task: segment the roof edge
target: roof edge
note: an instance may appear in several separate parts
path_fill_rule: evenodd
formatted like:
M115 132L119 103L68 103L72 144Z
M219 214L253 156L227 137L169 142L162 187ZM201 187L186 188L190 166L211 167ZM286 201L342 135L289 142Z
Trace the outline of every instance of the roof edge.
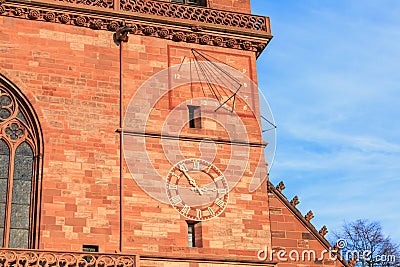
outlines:
M300 211L296 208L297 202L295 205L290 202L282 192L285 187L282 181L276 188L268 179L267 189L269 193L271 193L275 195L293 214L314 237L328 250L332 248L332 246L324 236L324 235L320 233L310 221L314 217L311 211L308 212L306 216L303 216ZM339 252L336 252L337 258L345 267L352 267L343 257ZM326 231L326 225L320 230L321 232L325 226Z

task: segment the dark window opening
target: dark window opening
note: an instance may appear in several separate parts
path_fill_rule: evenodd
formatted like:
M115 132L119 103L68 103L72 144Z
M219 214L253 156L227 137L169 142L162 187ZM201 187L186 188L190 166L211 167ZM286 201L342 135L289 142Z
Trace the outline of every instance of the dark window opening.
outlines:
M97 245L83 245L83 247L82 251L85 252L99 252L99 246Z
M189 127L192 128L201 128L201 111L200 106L193 106L189 105L188 107L189 113Z
M99 252L99 246L97 245L83 245L82 251L85 252L93 253L95 252ZM95 257L91 255L86 255L82 257L87 261L85 262L92 263L95 259Z
M207 4L206 0L171 0L171 2L175 3L186 4L202 6L207 6Z
M188 226L188 247L196 247L195 232L195 223L189 222L187 222Z
M200 222L186 221L188 226L187 241L188 239L188 247L201 247L203 246L202 237L202 223Z

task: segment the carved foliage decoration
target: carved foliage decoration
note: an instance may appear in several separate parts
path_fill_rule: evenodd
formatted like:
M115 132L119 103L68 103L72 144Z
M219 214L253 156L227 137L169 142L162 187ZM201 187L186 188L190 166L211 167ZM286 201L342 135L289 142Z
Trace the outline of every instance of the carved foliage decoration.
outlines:
M0 0L0 15L4 13L6 11L5 6L1 5L5 2L3 2Z
M156 15L173 18L190 20L205 23L209 23L218 25L242 28L257 31L268 31L266 18L262 16L251 15L211 9L208 8L191 6L151 0L120 0L120 9L124 11L137 12L139 13Z
M281 181L276 187L276 189L280 192L281 192L285 189L285 185L283 181Z
M53 10L45 10L38 8L19 7L16 5L12 5L10 4L7 9L7 4L0 4L0 11L4 10L1 14L11 16L17 16L21 18L29 19L34 20L39 20L64 24L73 25L95 29L102 29L107 30L114 31L119 28L122 24L120 21L108 19L93 17L89 15L76 14Z
M314 217L313 212L310 210L305 216L306 221L310 222Z
M121 0L118 9L115 5L114 0L59 0L55 2L64 2L82 5L98 7L116 10L119 9L123 11L155 15L177 19L182 19L225 26L234 27L251 30L268 32L269 31L266 17L248 14L245 14L199 7L152 0Z
M319 234L323 236L325 236L328 232L328 230L326 226L325 225L319 230Z
M259 31L268 31L267 22L266 17L248 14L237 13L233 12L212 9L201 7L183 5L174 3L151 0L121 0L118 8L123 11L155 15L172 18L183 19L205 23L209 23L223 26L227 26ZM64 2L82 5L106 8L109 9L115 9L114 0L59 0L55 2Z
M111 9L114 8L114 0L62 0L56 2L64 2L76 4L83 5L98 7L107 8Z
M17 267L30 266L39 267L50 266L57 267L74 266L79 267L96 266L119 267L135 267L135 256L110 255L102 254L67 253L47 252L33 251L17 250L13 249L13 250L0 249L0 266L9 267L13 266Z
M298 196L295 196L290 202L290 204L294 207L296 207L299 203L300 205L300 202Z
M36 20L90 28L97 30L117 31L121 27L129 25L136 28L129 33L150 36L182 42L195 43L205 45L211 45L236 49L241 49L256 52L257 56L263 51L267 44L265 41L251 41L240 38L223 37L217 34L206 33L202 31L201 27L195 25L191 26L186 29L181 28L177 29L172 25L161 26L156 24L137 21L132 21L112 16L98 16L90 12L76 14L72 12L46 8L35 6L30 7L16 3L0 2L0 14L4 16L16 17L24 19ZM194 13L201 13L201 8L179 5L172 5L178 10L186 10L192 8ZM162 6L165 3L156 3L159 4L148 9L149 12L156 12L152 9ZM166 3L169 5L172 3Z

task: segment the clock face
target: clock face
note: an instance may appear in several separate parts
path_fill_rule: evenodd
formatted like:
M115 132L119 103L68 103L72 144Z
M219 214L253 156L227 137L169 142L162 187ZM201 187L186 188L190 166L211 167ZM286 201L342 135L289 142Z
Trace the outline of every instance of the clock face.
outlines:
M172 167L167 176L166 187L168 199L175 210L188 219L198 221L206 221L218 216L222 213L228 204L229 192L228 183L222 172L213 164L201 159L186 159L179 162Z
M182 47L170 46L168 63L169 67L152 76L136 90L126 110L123 131L123 147L126 163L137 186L157 201L170 205L183 216L191 220L200 221L209 220L223 214L228 202L229 192L243 181L241 185L251 193L258 189L267 178L275 147L275 127L273 118L268 106L257 86L251 79L253 66L251 58L246 56L225 54L210 51L206 52ZM226 65L215 58L220 57L232 65Z

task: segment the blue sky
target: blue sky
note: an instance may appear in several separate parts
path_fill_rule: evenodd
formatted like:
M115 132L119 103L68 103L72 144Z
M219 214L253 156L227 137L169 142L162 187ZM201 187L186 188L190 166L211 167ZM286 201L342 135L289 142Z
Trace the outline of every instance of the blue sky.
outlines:
M304 214L309 210L313 210L315 217L312 221L317 228L327 225L331 233L345 223L361 218L380 221L384 229L396 242L400 241L400 129L400 0L390 0L252 0L252 13L270 16L274 38L258 61L259 85L268 100L273 112L277 126L277 147L275 161L269 178L275 184L284 179L286 186L285 194L290 200L295 194L299 196L301 203L298 207Z

